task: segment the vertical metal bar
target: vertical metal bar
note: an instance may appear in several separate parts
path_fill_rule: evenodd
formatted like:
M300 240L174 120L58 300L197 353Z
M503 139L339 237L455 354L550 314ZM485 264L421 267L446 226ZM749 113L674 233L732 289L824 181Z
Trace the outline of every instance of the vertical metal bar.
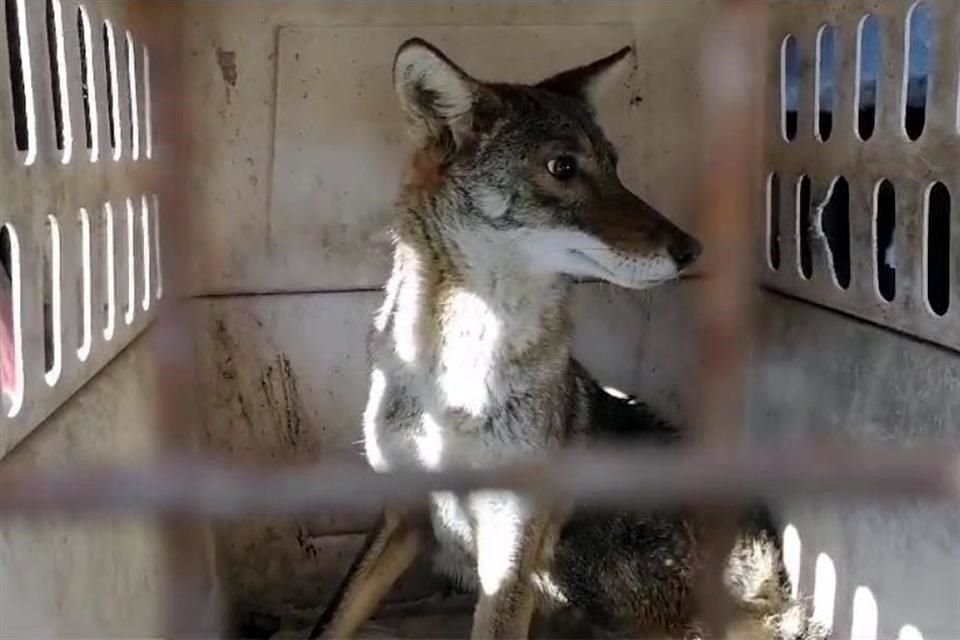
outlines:
M152 93L167 99L153 101L156 130L164 133L164 138L153 140L152 159L147 160L141 146L141 161L160 163L162 180L157 185L143 185L151 197L156 194L152 207L159 206L164 218L154 230L160 234L155 247L164 255L164 296L160 299L156 323L149 335L157 369L154 411L162 456L189 453L196 448L198 419L193 384L194 372L191 306L182 296L184 289L183 257L192 250L188 232L189 204L182 188L182 172L189 163L191 148L185 119L179 111L182 101L176 98L182 91L183 64L184 3L141 2L127 16L131 32L139 35L150 52ZM167 557L167 578L165 638L217 637L219 627L209 521L167 517L161 523ZM125 155L129 156L129 141L125 139Z
M757 208L763 206L763 148L764 94L766 71L766 4L758 0L727 0L717 23L712 27L703 52L703 74L706 141L702 215L698 231L705 244L708 278L698 299L699 379L696 388L695 439L701 446L732 447L738 444L744 414L745 386L751 326L753 253L750 248ZM704 536L704 560L696 591L705 633L711 637L722 637L731 608L723 584L723 567L735 533L735 519L726 511L701 506L702 525L709 531ZM801 124L798 135L809 129Z

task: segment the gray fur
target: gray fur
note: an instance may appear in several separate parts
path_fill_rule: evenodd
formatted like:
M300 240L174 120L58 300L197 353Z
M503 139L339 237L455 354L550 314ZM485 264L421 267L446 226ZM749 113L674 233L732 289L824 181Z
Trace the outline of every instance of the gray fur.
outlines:
M652 286L676 276L701 251L696 241L623 186L616 174L617 153L595 121L588 101L626 59L628 49L534 86L485 83L471 78L431 45L414 39L399 48L394 74L398 96L409 118L418 148L396 215L394 261L385 299L370 336L371 390L363 421L367 458L374 469L484 467L530 454L611 438L649 438L668 446L680 435L641 404L608 395L572 357L569 306L572 277L589 275L634 288ZM700 532L681 512L615 513L545 507L504 491L433 496L429 530L439 569L479 596L472 637L526 637L534 609L545 615L546 630L559 621L584 620L593 631L684 635L696 629L690 582L699 562ZM799 605L789 599L775 528L746 526L730 558L727 583L745 613L774 638L813 638L802 617L798 634L785 633L779 621ZM391 513L355 573L331 628L338 638L352 633L410 557L411 521L407 514ZM576 160L575 177L561 179L548 167L561 156Z

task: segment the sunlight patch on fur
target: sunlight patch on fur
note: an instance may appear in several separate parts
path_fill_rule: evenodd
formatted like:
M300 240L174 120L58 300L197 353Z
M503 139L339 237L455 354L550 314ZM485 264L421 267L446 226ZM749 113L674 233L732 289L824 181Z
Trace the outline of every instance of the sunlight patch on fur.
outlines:
M437 470L441 465L444 447L442 428L430 413L424 413L421 420L421 433L414 437L417 453L417 457L427 470Z
M837 577L834 563L828 554L820 552L817 557L815 571L813 620L828 629L833 629Z
M367 460L373 469L377 471L388 471L389 465L378 443L378 434L376 433L377 415L380 411L387 386L385 375L380 368L374 367L371 373L368 401L363 415L364 437L364 443Z
M567 606L569 602L566 596L549 571L540 571L532 574L532 581L535 588L539 591L554 605Z
M441 338L437 383L449 408L460 409L475 417L482 415L490 400L489 378L494 368L496 351L501 337L501 322L498 316L483 299L470 291L460 290L451 295L444 311L444 326Z
M416 331L422 292L422 285L418 277L404 278L403 285L406 295L396 297L396 307L393 334L396 355L406 364L412 364L417 360L418 350ZM399 245L397 251L398 259L403 261L414 274L418 273L421 267L418 255L410 246ZM392 291L388 287L388 295ZM383 309L390 309L385 305ZM385 304L390 304L388 299ZM399 289L399 281L396 288Z
M470 496L471 509L476 522L477 564L478 577L482 591L489 596L495 595L503 588L517 568L519 551L522 543L524 521L526 515L517 497L503 492L477 492Z
M374 319L374 328L379 333L385 330L398 296L402 278L401 274L396 273L391 275L386 284L384 301L376 313Z
M472 549L475 544L471 520L460 498L456 494L449 492L436 492L431 495L432 503L438 517L446 524L445 533L450 533L462 549ZM457 573L454 565L461 560L458 558L447 568L447 572L452 575Z
M851 640L876 640L878 627L878 608L876 600L870 589L863 585L856 587L853 600L851 630L850 636Z

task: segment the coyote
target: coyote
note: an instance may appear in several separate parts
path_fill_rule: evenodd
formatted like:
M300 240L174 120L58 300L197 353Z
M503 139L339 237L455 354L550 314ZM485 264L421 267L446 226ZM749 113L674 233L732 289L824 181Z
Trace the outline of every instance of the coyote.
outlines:
M415 38L401 45L394 60L394 85L414 136L416 151L395 212L393 269L369 339L372 374L363 425L367 461L380 473L401 468L485 467L530 454L613 438L673 443L679 433L637 401L607 393L571 355L570 290L574 277L596 278L631 289L651 287L677 277L702 252L699 243L626 188L617 177L617 153L594 119L595 97L633 65L631 47L532 85L481 82L471 77L434 46ZM433 494L429 520L388 509L348 577L340 601L331 607L326 634L340 639L354 635L392 585L425 548L434 548L437 568L477 595L472 638L526 638L536 611L572 631L571 620L584 619L594 628L676 636L696 633L690 581L698 562L698 527L678 512L604 513L543 506L512 493L487 491L465 495ZM749 517L729 558L726 583L746 617L771 638L809 638L806 615L791 597L775 528L763 517Z

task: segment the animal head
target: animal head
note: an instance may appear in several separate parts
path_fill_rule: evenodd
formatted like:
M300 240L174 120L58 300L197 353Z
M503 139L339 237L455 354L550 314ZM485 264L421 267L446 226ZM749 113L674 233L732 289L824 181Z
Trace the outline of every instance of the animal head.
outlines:
M646 288L674 277L695 261L701 250L699 243L623 185L617 174L618 154L594 118L596 101L604 89L632 67L632 49L628 47L586 65L557 74L534 85L483 82L470 76L436 47L420 39L410 39L399 48L394 63L394 84L418 147L410 189L419 201L453 203L449 206L420 207L429 215L458 218L439 220L440 224L465 227L499 243L508 243L538 271L578 277L592 277L630 288Z

